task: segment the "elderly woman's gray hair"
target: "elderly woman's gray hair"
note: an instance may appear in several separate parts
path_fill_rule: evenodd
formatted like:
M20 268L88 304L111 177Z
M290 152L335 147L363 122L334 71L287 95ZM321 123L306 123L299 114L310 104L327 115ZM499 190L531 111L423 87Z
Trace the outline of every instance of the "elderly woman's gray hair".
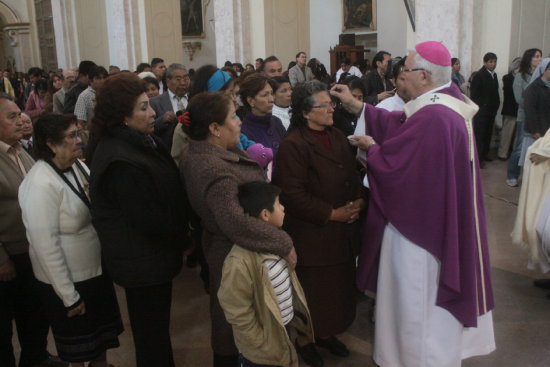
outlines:
M291 109L292 115L289 130L294 129L298 127L307 125L307 121L303 115L310 112L315 104L316 96L319 93L324 91L328 93L328 89L327 85L317 80L311 80L306 82L298 84L293 90L291 100Z

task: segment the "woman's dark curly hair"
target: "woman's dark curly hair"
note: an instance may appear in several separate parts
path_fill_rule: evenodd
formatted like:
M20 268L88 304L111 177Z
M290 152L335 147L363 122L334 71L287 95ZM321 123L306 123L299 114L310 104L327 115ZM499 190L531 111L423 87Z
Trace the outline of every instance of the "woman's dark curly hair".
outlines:
M291 111L292 115L289 130L293 130L302 126L307 126L307 121L304 115L310 112L315 104L316 95L323 91L328 91L327 85L317 80L312 80L298 84L293 90L291 100Z
M223 125L229 112L230 106L233 103L230 97L226 94L222 92L203 92L194 96L190 101L185 112L189 114L190 126L182 125L183 130L194 140L204 140L208 137L209 131L209 126L214 122Z
M94 115L92 119L92 126L90 132L90 137L86 151L86 157L87 163L91 164L95 149L100 140L106 136L110 136L113 130L124 125L125 118L132 116L133 110L139 96L147 91L147 82L139 78L135 73L129 72L121 72L106 78L103 84L96 93L96 105L94 109Z
M75 116L71 114L67 114L63 115L55 113L45 113L39 117L33 128L33 134L34 152L37 159L50 160L55 157L55 153L51 150L47 144L48 142L57 145L61 144L65 136L65 131L68 130L71 125L76 125L77 121Z
M135 104L139 96L147 91L147 83L131 72L120 72L105 79L103 86L97 91L96 100L96 104L92 121L91 138L98 141L105 136L109 136L113 129L124 124L124 120L132 115Z
M254 98L255 96L265 88L267 84L269 84L268 78L258 73L253 73L242 81L240 85L240 89L239 93L241 97L241 101L244 105L244 106L248 111L252 110L247 100L248 97Z

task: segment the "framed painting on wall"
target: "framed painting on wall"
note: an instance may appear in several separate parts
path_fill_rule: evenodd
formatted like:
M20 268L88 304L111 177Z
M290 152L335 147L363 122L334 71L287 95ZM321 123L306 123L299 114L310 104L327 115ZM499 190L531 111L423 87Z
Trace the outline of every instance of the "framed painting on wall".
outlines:
M342 0L343 8L343 32L376 31L376 0Z
M180 0L180 6L182 30L182 39L195 38L205 38L204 23L205 25L204 17L204 13L202 5L202 0Z

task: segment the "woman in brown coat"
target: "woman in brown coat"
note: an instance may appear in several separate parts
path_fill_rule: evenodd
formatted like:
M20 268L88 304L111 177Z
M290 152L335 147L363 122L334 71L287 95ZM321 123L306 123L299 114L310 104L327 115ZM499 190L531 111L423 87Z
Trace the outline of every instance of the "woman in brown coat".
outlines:
M297 273L304 289L312 317L317 346L329 349L331 353L344 357L349 354L347 347L333 336L348 329L355 317L356 294L354 285L356 252L359 242L359 226L357 221L360 212L366 205L362 192L359 173L356 169L355 159L347 139L339 130L332 127L334 106L325 84L314 80L296 87L293 91L291 109L293 113L288 134L281 144L274 162L273 182L282 189L280 199L286 209L284 228L292 237L298 256ZM313 346L308 346L306 351L301 353L306 360L316 354L314 360L321 358Z
M237 196L239 185L248 182L265 180L263 171L257 163L249 158L248 154L235 146L239 143L241 121L236 116L234 104L229 96L216 92L204 92L195 96L189 104L187 110L181 118L184 130L191 138L188 145L183 149L180 170L188 191L191 204L200 217L204 229L203 242L205 255L210 271L210 284L209 289L212 324L212 346L214 353L214 366L238 366L237 358L238 352L234 344L231 325L227 323L217 297L223 263L234 243L252 251L271 253L285 258L293 267L297 261L291 238L284 232L256 218L245 215Z

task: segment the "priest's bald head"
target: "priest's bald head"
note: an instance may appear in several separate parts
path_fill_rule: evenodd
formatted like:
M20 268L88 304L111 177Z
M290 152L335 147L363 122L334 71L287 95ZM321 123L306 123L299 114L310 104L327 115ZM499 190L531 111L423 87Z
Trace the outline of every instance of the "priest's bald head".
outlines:
M450 82L451 78L451 57L449 51L442 43L434 41L428 41L417 44L414 49L409 52L403 71L405 82L405 88L411 97L413 99L433 89Z

